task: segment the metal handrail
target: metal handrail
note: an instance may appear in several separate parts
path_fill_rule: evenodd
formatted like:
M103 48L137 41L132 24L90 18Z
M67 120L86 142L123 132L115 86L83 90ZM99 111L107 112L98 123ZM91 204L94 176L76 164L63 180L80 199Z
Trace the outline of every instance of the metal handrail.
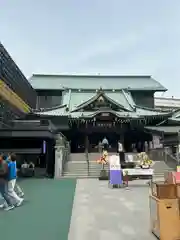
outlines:
M149 157L154 161L163 161L167 164L168 168L169 166L170 168L175 170L177 168L178 160L177 158L170 153L169 149L162 148L160 149L153 149L149 151Z
M63 153L62 160L62 175L64 172L67 161L68 162L70 158L70 148L68 142L66 142L65 147L63 149L62 155Z

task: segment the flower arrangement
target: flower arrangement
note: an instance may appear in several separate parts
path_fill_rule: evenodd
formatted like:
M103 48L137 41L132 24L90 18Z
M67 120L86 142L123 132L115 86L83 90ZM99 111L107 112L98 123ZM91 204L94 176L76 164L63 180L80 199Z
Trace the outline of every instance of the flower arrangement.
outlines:
M142 152L138 154L137 155L137 159L140 167L143 168L150 168L153 162L151 162L153 161L149 159L149 157L146 152Z
M97 163L102 164L107 164L108 162L108 152L105 150L104 150L101 157L99 157L101 158L97 160Z

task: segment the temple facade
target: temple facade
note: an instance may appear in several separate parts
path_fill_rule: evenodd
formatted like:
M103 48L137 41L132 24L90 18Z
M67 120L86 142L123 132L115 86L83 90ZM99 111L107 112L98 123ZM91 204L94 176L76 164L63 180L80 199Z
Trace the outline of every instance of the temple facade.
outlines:
M16 152L20 163L25 160L30 161L34 161L37 167L45 168L48 175L53 176L55 164L55 149L61 150L66 147L67 141L71 152L94 152L98 151L98 144L105 136L108 140L110 146L109 151L113 152L117 150L117 141L120 140L123 144L126 152L130 152L140 143L141 147L140 151L143 150L145 142L152 142L153 138L158 136L164 145L179 145L180 115L178 101L171 100L171 105L168 100L154 98L155 92L165 92L167 89L150 76L114 76L92 75L52 75L34 74L28 81L5 49L0 43L0 61L1 65L0 74L0 110L1 114L0 123L0 128L1 152Z
M153 138L149 127L153 127L164 122L173 115L171 111L160 111L154 108L154 93L168 90L150 76L104 76L98 75L94 76L72 75L33 75L29 81L36 90L38 95L37 100L37 109L33 112L33 116L37 119L45 119L51 121L58 131L62 133L66 136L70 143L72 152L84 152L87 147L89 152L97 151L99 141L106 137L108 138L110 146L110 151L116 151L118 140L122 141L126 151L132 151L132 146L136 146L141 141L142 149L145 141L150 142Z

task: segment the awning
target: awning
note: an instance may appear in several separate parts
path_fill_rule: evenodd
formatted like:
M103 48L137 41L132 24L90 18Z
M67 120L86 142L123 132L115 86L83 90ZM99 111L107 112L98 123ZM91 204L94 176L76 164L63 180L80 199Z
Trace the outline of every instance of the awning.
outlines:
M145 129L156 132L161 132L170 134L171 133L176 133L180 132L180 126L158 126L150 127L152 126L148 126L146 127L145 128Z

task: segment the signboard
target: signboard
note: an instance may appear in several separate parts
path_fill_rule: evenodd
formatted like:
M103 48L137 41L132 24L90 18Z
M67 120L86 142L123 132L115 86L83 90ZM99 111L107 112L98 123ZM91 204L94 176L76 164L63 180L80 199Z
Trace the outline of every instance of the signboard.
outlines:
M110 184L114 185L115 184L122 184L122 171L121 169L119 156L113 155L109 157L109 161L110 177Z

